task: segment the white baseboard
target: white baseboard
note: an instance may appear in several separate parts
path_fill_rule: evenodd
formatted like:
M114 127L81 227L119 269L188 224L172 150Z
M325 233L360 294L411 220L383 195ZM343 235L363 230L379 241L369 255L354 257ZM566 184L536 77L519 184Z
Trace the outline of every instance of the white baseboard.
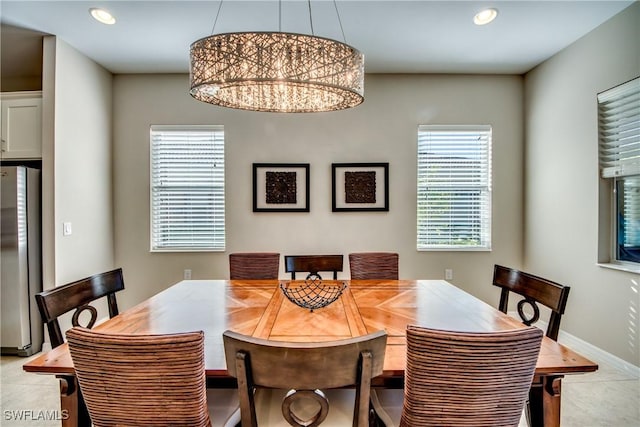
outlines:
M635 378L640 378L640 367L626 361L610 353L575 336L564 331L560 330L558 337L558 342L570 348L580 354L592 360L597 363L605 363ZM534 324L545 331L548 323L541 320ZM510 316L519 319L517 312L508 312Z
M584 356L598 363L605 363L637 379L640 378L640 367L626 361L606 351L568 333L561 330L558 337L558 342L574 350Z

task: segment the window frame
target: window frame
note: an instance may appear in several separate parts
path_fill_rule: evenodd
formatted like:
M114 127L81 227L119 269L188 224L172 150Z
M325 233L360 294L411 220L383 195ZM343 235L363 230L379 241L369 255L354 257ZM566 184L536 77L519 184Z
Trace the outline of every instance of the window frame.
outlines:
M493 130L491 125L419 125L417 135L417 179L416 234L416 247L418 251L458 251L475 252L482 251L487 252L492 251L492 138ZM478 202L478 206L485 209L476 217L480 218L480 224L481 228L479 232L480 243L473 245L447 244L439 244L429 243L421 231L424 227L429 227L429 224L422 224L421 209L425 208L420 200L426 187L421 182L421 174L427 172L422 170L422 162L421 157L427 154L421 152L421 144L422 134L428 132L437 132L458 133L462 135L466 133L476 133L483 134L486 141L486 147L483 147L485 160L482 166L482 177L478 178L479 181L485 181L473 186L439 186L440 190L449 187L452 191L457 188L463 191L473 188L480 190L484 197L483 201Z
M225 167L225 141L224 126L220 125L151 125L149 131L149 178L150 188L149 192L150 202L150 232L149 236L150 252L155 253L184 252L222 252L226 250L226 198ZM213 239L206 245L200 246L196 244L186 245L177 245L173 244L159 245L155 242L161 239L155 231L157 225L155 197L158 186L155 180L156 169L154 165L154 159L156 152L154 145L154 135L161 132L169 133L174 132L189 132L198 133L207 132L212 134L212 148L214 152L209 160L217 162L222 158L222 166L216 163L216 172L212 180L210 191L207 195L212 201L211 211L221 208L222 212L217 211L212 214L216 219L208 229L212 235L222 233L222 239Z
M629 145L620 141L625 138L630 136L611 136L622 135L627 124L618 122L618 113L609 112L604 105L624 102L625 97L640 97L640 76L621 84L597 94L597 99L599 175L600 191L598 264L605 267L640 273L640 262L629 260L619 259L619 234L620 228L618 181L630 178L640 177L640 158L628 154L630 150L623 148ZM636 138L636 152L639 138L637 128L635 133L631 135L631 139ZM638 116L637 110L634 116L636 121Z

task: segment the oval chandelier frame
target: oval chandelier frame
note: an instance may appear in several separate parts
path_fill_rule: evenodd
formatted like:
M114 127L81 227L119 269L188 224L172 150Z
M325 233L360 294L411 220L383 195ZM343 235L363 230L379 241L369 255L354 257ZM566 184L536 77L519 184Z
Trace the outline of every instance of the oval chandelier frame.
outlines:
M190 95L198 100L223 107L255 111L276 112L320 112L341 110L357 106L364 101L364 55L348 44L328 38L316 36L313 32L313 22L311 18L311 2L308 0L311 35L287 32L231 32L211 35L193 42L190 47ZM334 5L342 31L342 23L334 0ZM219 15L222 4L222 0L217 10Z
M356 49L344 43L321 37L303 34L279 32L238 32L218 34L203 38L191 44L190 93L195 99L219 106L248 110L274 112L313 112L341 110L353 107L364 101L364 55Z

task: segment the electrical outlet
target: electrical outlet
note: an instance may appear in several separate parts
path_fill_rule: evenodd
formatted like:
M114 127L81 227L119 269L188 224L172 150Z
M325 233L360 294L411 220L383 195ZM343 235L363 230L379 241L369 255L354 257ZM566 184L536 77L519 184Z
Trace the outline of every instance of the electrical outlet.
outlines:
M453 270L451 269L445 269L445 280L452 280L453 278Z
M183 275L185 280L190 280L192 275L192 270L190 269L185 269L184 271L184 275Z

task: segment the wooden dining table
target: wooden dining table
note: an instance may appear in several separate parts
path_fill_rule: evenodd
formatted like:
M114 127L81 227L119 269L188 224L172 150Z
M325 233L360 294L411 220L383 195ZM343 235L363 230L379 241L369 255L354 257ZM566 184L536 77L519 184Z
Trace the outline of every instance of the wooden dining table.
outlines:
M383 375L373 379L373 386L399 388L403 387L406 353L405 326L412 324L438 329L473 332L499 331L525 327L520 321L507 315L444 280L401 280L323 281L326 287L346 285L340 297L328 306L311 311L295 304L286 297L279 285L294 288L304 285L304 281L252 280L184 280L93 328L104 332L130 334L161 334L200 330L205 333L205 364L208 387L234 387L234 380L227 371L222 338L223 331L228 330L271 340L316 342L355 337L383 329L388 335ZM566 375L597 371L598 365L555 341L544 337L530 394L531 426L560 426L561 380ZM67 345L64 344L26 363L22 368L27 372L54 375L60 380L60 394L63 426L91 426L74 374L74 369Z

